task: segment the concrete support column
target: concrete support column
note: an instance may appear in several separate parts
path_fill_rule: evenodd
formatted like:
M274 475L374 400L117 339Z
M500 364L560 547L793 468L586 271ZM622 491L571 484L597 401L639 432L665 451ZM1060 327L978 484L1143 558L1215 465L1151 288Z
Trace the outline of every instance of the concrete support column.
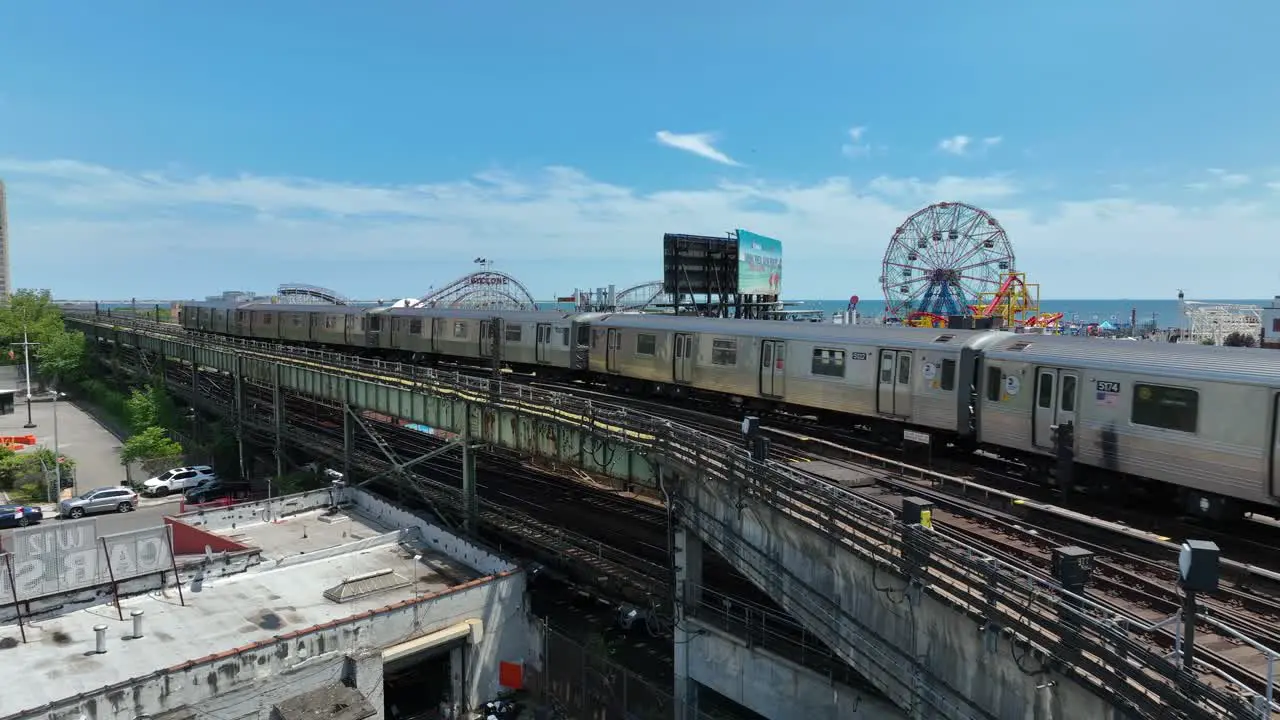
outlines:
M356 430L354 421L350 413L349 406L344 406L343 419L343 471L344 478L349 478L351 471L351 458L354 451Z
M359 690L365 697L370 699L370 704L376 710L376 714L371 717L375 720L384 720L383 686L384 682L384 668L381 651L362 650L345 655L342 679L344 683Z
M194 343L189 346L189 358L191 370L191 391L194 398L199 399L199 368L197 360L197 348Z
M285 420L285 413L283 405L283 395L281 385L281 368L280 364L274 364L273 371L272 400L273 404L274 452L276 463L276 476L277 482L283 475L283 440Z
M235 434L237 441L240 473L243 480L248 481L249 475L246 463L244 443L244 417L247 411L247 404L245 386L243 379L243 356L236 356L234 367L234 398L235 420Z
M471 709L466 693L466 685L465 681L466 673L467 648L463 646L451 648L449 657L450 669L451 695L454 713L453 717L463 718Z
M475 455L473 448L472 419L472 412L473 406L467 402L464 406L464 421L462 425L461 443L462 447L462 485L465 514L465 528L467 533L474 535L477 531L478 509L478 500Z
M691 635L687 619L694 615L701 599L703 567L703 545L701 540L692 530L678 526L674 534L674 553L675 571L673 640L674 644L674 691L677 720L695 720L698 716L698 683L691 678L690 665Z

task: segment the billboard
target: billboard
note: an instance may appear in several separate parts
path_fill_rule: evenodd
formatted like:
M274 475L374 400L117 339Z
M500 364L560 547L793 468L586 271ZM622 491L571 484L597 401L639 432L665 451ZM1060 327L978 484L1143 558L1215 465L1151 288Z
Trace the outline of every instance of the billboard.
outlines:
M732 238L721 236L705 236L665 233L664 240L663 292L674 296L689 295L732 295L737 293L738 255L738 242Z
M740 229L737 232L739 249L738 258L738 293L742 295L764 295L775 296L780 295L781 284L782 250L781 241Z
M10 538L8 557L0 557L0 604L62 593L121 580L170 569L172 565L169 529L166 525L106 535L98 535L95 519L86 519L17 529ZM5 567L5 563L12 564L13 583Z

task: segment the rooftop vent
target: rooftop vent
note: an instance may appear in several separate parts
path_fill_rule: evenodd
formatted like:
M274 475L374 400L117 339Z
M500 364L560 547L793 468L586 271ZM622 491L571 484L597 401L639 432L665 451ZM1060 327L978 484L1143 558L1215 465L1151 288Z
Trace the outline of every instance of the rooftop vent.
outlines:
M939 343L943 343L950 342L955 336L951 334L944 334L936 337L932 342Z
M1009 347L1008 351L1014 352L1018 352L1024 350L1032 344L1030 341L1018 341Z
M362 598L378 593L407 587L412 584L410 580L394 572L389 567L384 569L344 579L340 584L323 592L323 596L330 601L341 604Z

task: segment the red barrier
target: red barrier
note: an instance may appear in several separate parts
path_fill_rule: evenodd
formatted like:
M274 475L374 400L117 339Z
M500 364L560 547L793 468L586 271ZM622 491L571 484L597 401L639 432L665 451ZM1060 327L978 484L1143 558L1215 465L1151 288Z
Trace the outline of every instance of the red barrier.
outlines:
M196 555L204 553L206 546L214 552L237 552L249 549L248 547L224 537L201 529L170 517L164 517L165 522L171 526L173 534L173 549L175 555Z

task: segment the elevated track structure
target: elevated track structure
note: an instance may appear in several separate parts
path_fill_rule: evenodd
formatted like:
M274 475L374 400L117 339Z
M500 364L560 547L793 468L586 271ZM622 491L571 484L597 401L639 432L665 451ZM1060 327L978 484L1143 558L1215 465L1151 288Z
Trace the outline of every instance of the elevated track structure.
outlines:
M1270 696L1248 696L1180 666L1153 637L1178 619L1157 620L1064 588L1041 572L1009 562L998 553L933 527L926 513L901 513L789 464L753 456L739 445L656 416L524 385L419 367L185 333L162 323L80 314L66 318L110 364L188 384L174 390L198 397L214 386L231 404L215 409L233 420L240 439L251 422L270 422L277 446L284 444L286 396L336 408L341 419L341 458L350 479L361 452L382 454L396 478L424 496L455 505L471 531L485 522L467 455L479 443L615 479L664 498L672 527L677 717L690 717L707 664L691 662L689 647L706 633L698 618L704 547L721 556L897 705L917 717L976 718L1024 717L1033 706L1042 717L1096 717L1201 718L1270 716ZM401 456L368 424L369 413L447 431L463 458L463 488L432 487L409 478L404 469L442 451L415 458ZM370 437L361 451L356 438ZM1196 619L1215 623L1200 610Z

